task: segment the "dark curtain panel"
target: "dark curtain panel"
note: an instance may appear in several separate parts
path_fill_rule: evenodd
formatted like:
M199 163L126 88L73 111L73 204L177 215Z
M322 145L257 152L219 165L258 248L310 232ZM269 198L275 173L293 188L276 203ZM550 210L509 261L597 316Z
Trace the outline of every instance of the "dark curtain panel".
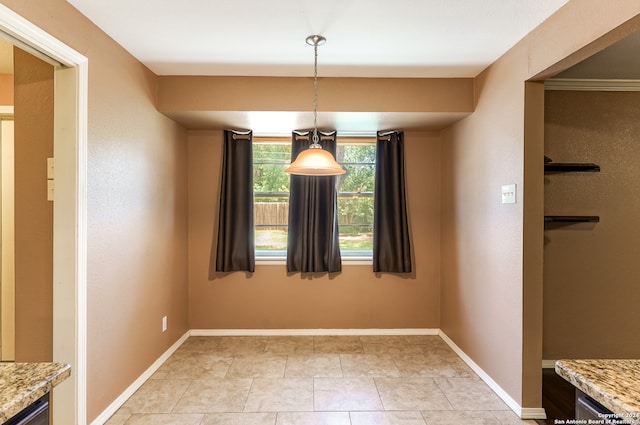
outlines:
M252 133L225 130L224 134L218 227L218 234L216 246L215 271L210 261L209 279L213 278L215 272L249 271L253 273L255 266L254 219L253 208L253 182Z
M412 272L410 241L407 214L405 183L404 154L404 132L378 132L377 139L376 170L375 179L374 216L373 272L408 273Z
M290 190L288 227L287 272L317 273L326 272L332 273L341 271L341 261L338 234L336 176L310 176L290 175ZM309 147L311 134L307 132L294 132L292 136L292 162L299 153ZM320 143L322 148L330 152L335 156L337 144L335 131L328 133L320 133Z

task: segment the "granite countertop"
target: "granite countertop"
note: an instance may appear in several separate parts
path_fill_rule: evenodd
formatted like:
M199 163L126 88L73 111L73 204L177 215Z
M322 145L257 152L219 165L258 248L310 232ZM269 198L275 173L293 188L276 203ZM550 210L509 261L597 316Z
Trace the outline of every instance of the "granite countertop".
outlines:
M57 385L70 376L71 368L68 364L60 363L0 363L0 423L3 423L50 391Z
M611 411L632 424L640 424L640 360L636 359L620 360L608 359L592 360L561 360L556 362L555 369L559 375Z

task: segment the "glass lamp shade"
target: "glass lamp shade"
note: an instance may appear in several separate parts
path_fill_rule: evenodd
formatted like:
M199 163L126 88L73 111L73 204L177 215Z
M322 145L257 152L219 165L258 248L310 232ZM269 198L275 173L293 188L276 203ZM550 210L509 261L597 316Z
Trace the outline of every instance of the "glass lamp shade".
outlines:
M287 174L317 176L328 176L345 174L346 171L337 163L331 153L319 147L311 147L299 153L296 159L285 171Z

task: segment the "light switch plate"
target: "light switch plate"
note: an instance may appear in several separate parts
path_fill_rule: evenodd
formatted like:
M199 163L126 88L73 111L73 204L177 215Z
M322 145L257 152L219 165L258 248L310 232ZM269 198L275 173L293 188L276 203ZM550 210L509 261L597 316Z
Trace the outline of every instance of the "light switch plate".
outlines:
M54 172L55 162L54 158L47 158L47 179L54 179Z
M47 200L50 201L54 201L55 186L54 181L55 180L47 180Z
M507 185L502 185L502 204L515 204L516 202L516 184L511 184Z

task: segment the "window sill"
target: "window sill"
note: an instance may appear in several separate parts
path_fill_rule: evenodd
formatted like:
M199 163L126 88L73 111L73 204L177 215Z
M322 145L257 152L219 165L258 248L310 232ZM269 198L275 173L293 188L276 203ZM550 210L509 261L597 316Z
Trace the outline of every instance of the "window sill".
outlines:
M372 257L357 257L341 257L342 264L347 266L358 265L365 265L372 266ZM286 257L268 257L256 257L256 265L286 265Z

